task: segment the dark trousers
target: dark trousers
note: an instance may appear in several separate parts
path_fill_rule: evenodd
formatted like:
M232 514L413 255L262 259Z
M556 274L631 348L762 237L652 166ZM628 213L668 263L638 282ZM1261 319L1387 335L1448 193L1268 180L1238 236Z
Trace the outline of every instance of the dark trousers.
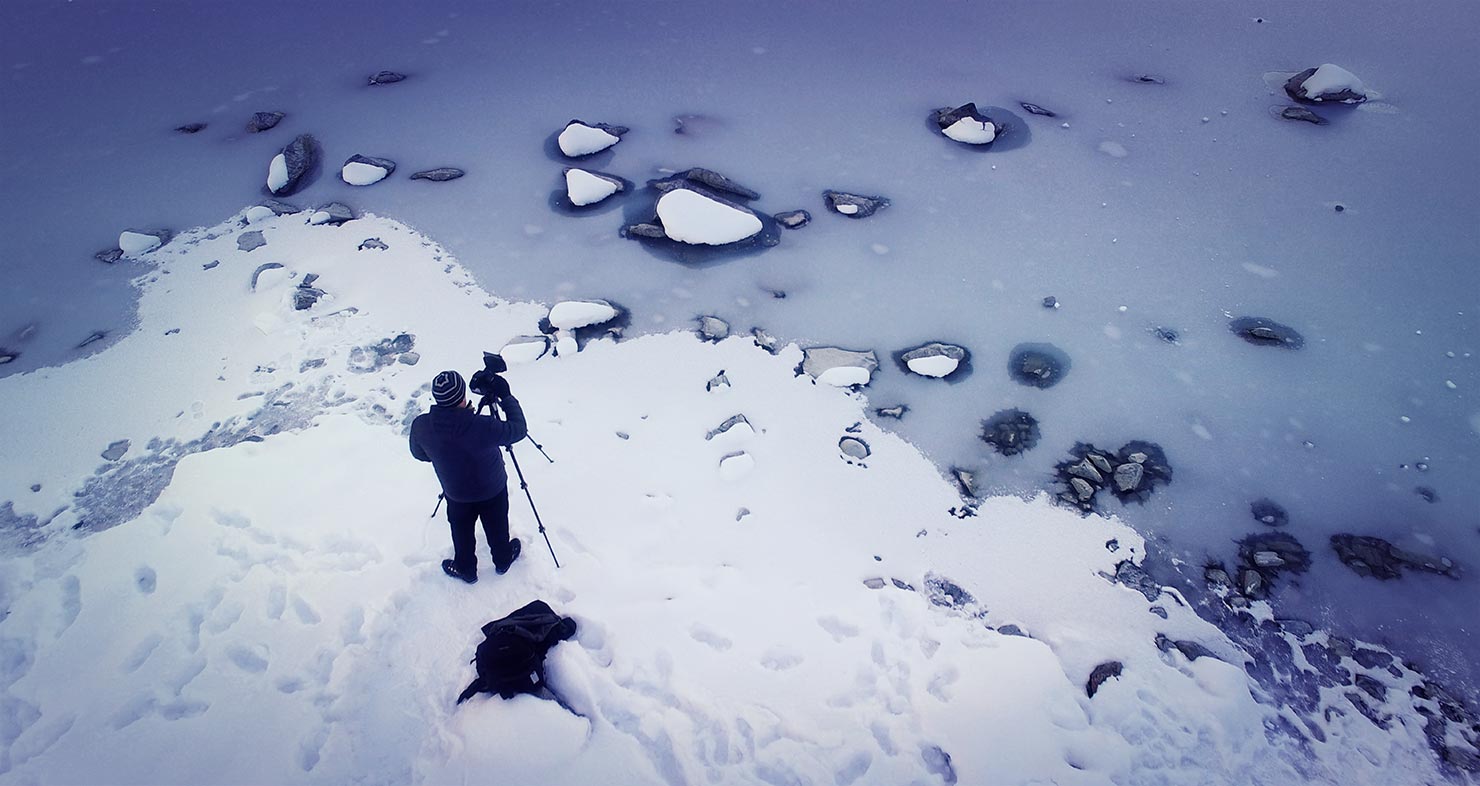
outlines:
M450 524L454 551L453 563L458 570L468 576L477 576L475 522L481 518L485 535L496 568L507 565L509 561L510 540L509 533L509 495L505 492L490 499L479 502L470 503L447 500L447 517Z

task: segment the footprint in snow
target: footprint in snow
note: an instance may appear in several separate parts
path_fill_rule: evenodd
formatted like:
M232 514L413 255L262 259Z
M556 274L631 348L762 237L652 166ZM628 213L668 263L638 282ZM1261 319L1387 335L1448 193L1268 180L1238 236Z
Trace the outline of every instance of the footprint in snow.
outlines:
M817 619L817 623L837 642L841 642L846 639L856 637L860 632L857 627L847 623L834 616L825 616Z
M300 597L295 595L292 599L292 606L295 614L301 623L305 625L316 625L323 621L321 617L313 607Z
M155 590L157 586L157 575L155 571L152 567L146 565L139 568L135 573L135 584L137 588L142 594L147 595L152 594Z
M286 587L280 583L269 588L266 604L266 616L273 620L280 620L286 609L287 599Z
M690 628L689 634L694 640L704 644L719 652L729 651L733 643L730 639L702 625L696 625Z
M761 658L760 665L772 671L784 671L800 665L803 661L803 657L797 653L781 649L773 649L766 652Z
M162 642L164 637L157 633L151 633L139 642L125 659L122 664L123 673L131 673L138 670L148 659Z
M168 704L159 706L158 711L161 717L169 721L175 721L199 716L208 710L210 706L208 702L196 700L181 700Z
M249 673L259 674L265 671L270 663L267 658L268 650L265 645L259 644L252 647L241 645L235 645L227 650L227 654L231 661L239 668Z

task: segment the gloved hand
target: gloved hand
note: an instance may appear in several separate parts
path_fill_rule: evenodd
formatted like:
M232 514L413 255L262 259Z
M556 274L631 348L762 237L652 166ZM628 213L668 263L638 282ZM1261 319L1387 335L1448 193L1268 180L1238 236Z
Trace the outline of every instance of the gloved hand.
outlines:
M491 375L491 377L488 382L489 396L497 400L501 400L511 395L510 387L508 381L500 375Z

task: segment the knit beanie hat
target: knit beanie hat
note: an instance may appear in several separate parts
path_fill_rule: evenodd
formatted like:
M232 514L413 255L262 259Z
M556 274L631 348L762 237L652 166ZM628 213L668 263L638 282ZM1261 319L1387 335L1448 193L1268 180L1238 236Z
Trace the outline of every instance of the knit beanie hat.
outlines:
M437 406L454 407L462 403L466 395L466 385L464 379L458 372L450 370L440 372L434 379L432 385L432 394Z

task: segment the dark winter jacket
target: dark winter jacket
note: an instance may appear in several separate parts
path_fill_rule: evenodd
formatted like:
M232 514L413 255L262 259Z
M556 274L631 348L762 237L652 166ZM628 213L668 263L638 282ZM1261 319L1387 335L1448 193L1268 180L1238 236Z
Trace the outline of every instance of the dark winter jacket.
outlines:
M430 411L413 419L410 435L410 451L417 460L431 462L447 499L457 502L479 502L493 498L507 490L507 477L499 447L514 444L526 436L526 422L520 406L515 397L507 396L500 403L507 419L501 419L493 415L479 415L469 408L432 406Z

